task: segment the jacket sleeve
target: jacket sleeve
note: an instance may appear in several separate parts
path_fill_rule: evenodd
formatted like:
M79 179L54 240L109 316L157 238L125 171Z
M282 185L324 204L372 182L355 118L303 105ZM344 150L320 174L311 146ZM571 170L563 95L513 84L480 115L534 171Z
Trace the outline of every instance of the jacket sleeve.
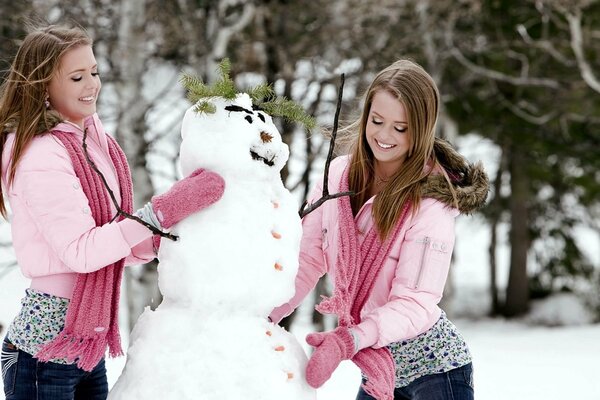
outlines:
M272 321L276 323L286 316L292 313L300 304L305 297L316 285L321 276L325 275L326 269L322 244L323 240L322 229L323 206L317 208L302 219L302 228L303 232L301 241L298 272L295 281L295 295L286 303L274 309L269 317ZM312 191L309 197L309 204L320 198L322 194L322 183L318 183Z
M42 236L58 257L69 269L81 273L93 272L130 255L131 249L152 235L151 231L134 221L129 219L96 227L91 212L89 202L73 169L71 161L65 149L52 138L32 141L17 169L12 189L13 194L20 197Z
M125 266L143 264L149 262L153 260L157 257L156 253L154 249L154 244L151 236L133 247L132 247L130 255L126 257L125 262Z
M355 328L359 338L359 349L369 347L380 348L397 341L413 338L431 328L439 316L438 304L442 297L450 265L455 236L454 229L456 210L447 208L440 202L428 200L426 205L422 203L421 209L412 222L412 226L408 229L401 245L396 270L387 303L370 311Z

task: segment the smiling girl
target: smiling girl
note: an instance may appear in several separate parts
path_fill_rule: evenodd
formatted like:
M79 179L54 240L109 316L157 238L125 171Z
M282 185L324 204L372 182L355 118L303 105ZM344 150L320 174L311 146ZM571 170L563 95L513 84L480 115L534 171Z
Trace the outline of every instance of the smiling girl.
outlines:
M446 142L434 137L439 105L439 94L433 79L415 62L400 60L381 71L367 89L360 119L344 130L353 134L354 141L351 154L333 159L329 172L329 187L341 192L353 191L356 195L327 202L304 218L299 270L296 280L296 294L290 301L274 310L269 318L276 322L296 308L322 275L328 273L334 285L333 296L316 306L320 312L337 314L339 326L333 331L309 334L305 340L315 349L306 368L306 380L314 387L320 387L331 375L342 360L351 359L362 371L364 384L356 399L473 400L473 387L471 355L463 338L439 306L449 269L454 242L454 222L457 215L471 212L484 204L488 189L488 181L481 165L471 165ZM323 184L319 183L309 198L309 203L321 198Z
M116 141L106 134L95 109L101 84L91 40L83 29L57 26L36 29L25 37L16 55L7 78L0 88L0 214L8 216L3 191L10 205L12 240L19 268L32 282L22 301L22 308L10 326L2 347L1 364L6 400L73 400L104 400L108 392L104 355L108 347L111 356L121 355L118 321L119 292L123 266L147 262L155 257L153 231L132 219L115 218L117 211L104 184L108 185L123 211L132 213L132 183L126 159ZM197 170L135 213L156 229L169 228L187 216L208 206L219 199L224 189L223 179L212 172ZM105 183L87 160L83 148L84 132L87 136L87 151L91 160L104 177Z

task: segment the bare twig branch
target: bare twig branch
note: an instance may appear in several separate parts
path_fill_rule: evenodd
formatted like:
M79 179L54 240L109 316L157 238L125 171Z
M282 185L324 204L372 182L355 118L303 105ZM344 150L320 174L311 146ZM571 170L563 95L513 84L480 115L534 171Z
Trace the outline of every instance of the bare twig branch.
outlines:
M498 94L501 104L508 108L512 113L526 121L532 124L537 125L544 125L554 118L559 114L557 111L552 111L546 114L539 116L532 115L523 109L523 108L516 105L509 101L503 96L499 92Z
M571 47L575 55L580 72L583 79L590 88L599 93L600 93L600 80L595 75L590 65L585 57L583 47L583 38L581 26L581 10L577 9L574 13L568 12L564 14L568 22L571 38Z
M122 210L113 192L110 188L104 176L95 164L88 154L86 141L87 137L87 129L85 129L83 136L83 148L84 154L88 163L91 167L100 177L105 187L109 194L117 212L111 222L115 220L119 216L134 220L151 230L153 233L172 240L174 241L179 240L177 236L160 230L136 216L128 213Z
M551 79L528 77L516 77L505 74L501 72L480 66L467 59L458 48L455 47L451 49L451 53L457 61L470 70L475 73L489 78L493 80L506 82L518 86L537 86L546 87L554 89L558 89L560 85L557 81Z
M325 167L323 187L322 197L308 206L306 200L300 209L299 214L301 218L305 217L308 214L313 211L325 202L329 200L349 195L354 195L354 192L340 192L333 195L329 194L328 183L329 168L333 157L333 153L335 145L335 140L337 135L337 131L339 123L339 116L341 109L343 90L345 79L345 74L342 73L340 77L340 86L338 92L338 100L334 119L334 123L330 141L329 149L326 161Z
M559 51L553 45L552 41L548 40L536 40L532 38L529 34L524 24L518 24L517 27L517 31L526 43L532 46L540 49L546 52L556 60L560 63L566 66L574 66L575 64L573 61L567 58Z

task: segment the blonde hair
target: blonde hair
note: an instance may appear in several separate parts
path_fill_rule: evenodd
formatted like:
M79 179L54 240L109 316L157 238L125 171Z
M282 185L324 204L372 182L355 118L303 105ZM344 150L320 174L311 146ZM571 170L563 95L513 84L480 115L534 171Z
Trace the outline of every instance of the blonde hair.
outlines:
M12 151L8 177L8 185L12 184L18 163L28 145L34 136L46 132L62 120L57 112L47 109L46 104L48 84L58 69L61 58L67 51L82 45L90 46L94 43L83 28L51 25L32 30L24 39L18 50L10 69L8 76L0 87L0 162L8 134L15 131L15 141ZM0 214L6 218L6 210L3 196L0 189Z
M419 65L411 61L402 59L395 62L377 74L364 96L364 104L360 118L346 129L354 132L354 141L351 151L351 162L349 170L349 189L357 194L351 198L352 210L356 214L369 197L369 188L374 179L374 156L367 142L365 132L374 95L380 91L386 91L398 99L403 105L406 111L410 144L407 156L400 169L396 171L389 181L378 194L373 205L373 217L381 238L386 238L399 218L405 203L410 202L410 210L414 215L420 204L422 186L426 177L438 163L433 152L435 136L435 127L438 115L440 97L436 84L428 73ZM433 167L426 170L426 163L433 159Z

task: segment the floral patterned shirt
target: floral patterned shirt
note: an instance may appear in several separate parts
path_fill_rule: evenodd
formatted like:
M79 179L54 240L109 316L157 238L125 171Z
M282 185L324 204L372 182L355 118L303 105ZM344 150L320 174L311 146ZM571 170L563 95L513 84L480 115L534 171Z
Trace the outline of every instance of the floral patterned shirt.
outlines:
M428 375L445 372L469 364L472 360L470 352L463 337L452 322L446 318L446 314L442 311L440 318L429 330L414 338L393 343L387 346L390 351L395 362L396 372L396 388L405 387L417 378Z
M54 339L64 327L69 300L65 298L59 297L44 293L31 289L27 289L25 297L21 300L22 306L21 310L9 327L7 335L9 340L20 350L30 354L35 355L43 345ZM62 364L69 364L65 359L52 359L51 362Z

